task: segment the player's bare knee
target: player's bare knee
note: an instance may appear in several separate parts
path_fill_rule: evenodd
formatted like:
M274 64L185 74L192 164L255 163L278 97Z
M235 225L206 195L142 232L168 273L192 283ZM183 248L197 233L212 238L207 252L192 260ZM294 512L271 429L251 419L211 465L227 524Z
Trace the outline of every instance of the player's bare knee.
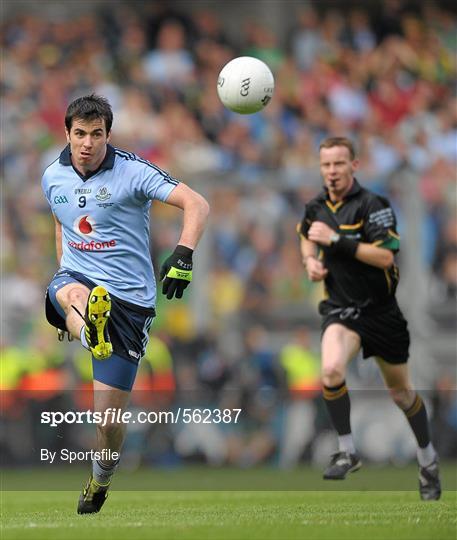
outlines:
M68 304L68 291L65 287L61 289L59 289L56 293L56 298L60 306L61 305L64 309Z
M321 374L323 384L328 387L332 387L340 385L345 379L345 370L343 366L336 364L331 364L326 366L323 366L322 371L322 376Z
M414 400L415 395L414 391L409 388L390 388L389 391L391 397L394 402L399 408L403 410L407 410L412 404Z
M79 287L79 286L69 290L68 294L69 304L77 304L82 305L86 304L89 294L89 290L85 287Z
M68 311L72 305L78 305L80 306L86 304L89 293L89 289L88 289L82 285L75 285L73 286L67 286L60 289L56 292L56 298L58 302L64 310Z

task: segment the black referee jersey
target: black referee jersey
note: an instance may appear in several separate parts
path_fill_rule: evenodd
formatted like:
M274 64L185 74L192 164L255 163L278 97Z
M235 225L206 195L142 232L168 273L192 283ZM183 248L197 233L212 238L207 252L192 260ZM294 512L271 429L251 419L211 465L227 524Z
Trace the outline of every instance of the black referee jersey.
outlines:
M388 200L365 189L354 178L354 183L350 191L342 201L334 204L330 200L326 189L305 205L304 217L297 229L305 238L311 225L314 221L324 222L339 234L360 242L369 243L398 252L400 244L396 228L396 218ZM355 258L337 253L329 246L319 246L319 255L328 271L325 281L326 295L329 303L342 307L357 306L368 308L375 308L392 303L399 278L398 268L395 264L387 271L359 261Z

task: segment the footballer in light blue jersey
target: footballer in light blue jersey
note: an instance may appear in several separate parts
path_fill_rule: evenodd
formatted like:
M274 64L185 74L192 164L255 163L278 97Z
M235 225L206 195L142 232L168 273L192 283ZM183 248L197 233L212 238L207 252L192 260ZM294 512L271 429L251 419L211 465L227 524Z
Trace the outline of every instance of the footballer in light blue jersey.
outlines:
M98 169L94 174L84 176L72 166L69 145L64 149L59 158L47 168L43 176L42 187L53 213L62 226L62 250L61 269L79 272L96 283L105 286L108 291L119 298L143 307L154 307L156 300L156 286L149 248L149 212L152 199L165 201L179 182L156 166L134 154L107 145L106 155Z
M59 330L59 339L67 332L92 353L94 411L124 410L127 406L139 363L145 352L150 327L155 314L156 286L149 244L149 213L152 200L156 199L183 210L183 225L175 251L163 262L159 275L162 282L162 293L169 299L180 298L192 279L193 254L206 224L209 206L203 197L156 166L132 153L117 149L109 144L113 117L110 103L101 96L91 95L76 99L68 107L65 117L65 129L68 145L57 160L46 169L42 182L44 193L54 215L57 259L60 267L47 288L45 308L48 321ZM97 513L104 504L111 479L117 466L126 428L113 419L97 427L97 451L104 457L93 460L92 473L80 496L77 509L78 514Z

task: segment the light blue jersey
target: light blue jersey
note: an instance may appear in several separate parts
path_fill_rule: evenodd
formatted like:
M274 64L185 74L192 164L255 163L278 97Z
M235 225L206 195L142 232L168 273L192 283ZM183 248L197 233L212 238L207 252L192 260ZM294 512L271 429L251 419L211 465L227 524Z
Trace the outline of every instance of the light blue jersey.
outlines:
M145 307L154 307L156 299L156 286L149 246L149 211L153 198L164 202L179 182L156 166L134 154L107 145L107 153L98 170L84 178L74 169L71 163L69 145L64 149L59 158L46 169L42 181L43 190L54 214L62 226L62 250L61 269L80 272L98 284L105 286L109 292L125 301Z

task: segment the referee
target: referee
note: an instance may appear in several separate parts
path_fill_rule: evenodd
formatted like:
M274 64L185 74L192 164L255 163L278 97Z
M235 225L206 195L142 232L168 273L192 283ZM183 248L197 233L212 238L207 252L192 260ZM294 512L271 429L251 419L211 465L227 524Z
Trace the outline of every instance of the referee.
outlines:
M410 339L406 321L396 301L395 294L399 276L394 257L400 246L394 213L387 200L361 187L353 175L358 165L352 142L344 137L331 137L320 144L320 169L324 182L324 190L306 205L303 219L298 226L302 259L310 281L324 281L326 297L320 304L319 311L322 316L322 336L321 345L323 396L333 425L337 432L339 451L332 456L330 464L324 473L324 479L342 480L350 472L358 471L362 464L354 446L350 422L350 401L345 379L348 363L362 348L364 358L374 356L393 400L404 412L417 441L417 455L419 466L419 489L422 500L438 500L441 494L437 453L431 443L426 409L419 395L412 387L407 367Z

